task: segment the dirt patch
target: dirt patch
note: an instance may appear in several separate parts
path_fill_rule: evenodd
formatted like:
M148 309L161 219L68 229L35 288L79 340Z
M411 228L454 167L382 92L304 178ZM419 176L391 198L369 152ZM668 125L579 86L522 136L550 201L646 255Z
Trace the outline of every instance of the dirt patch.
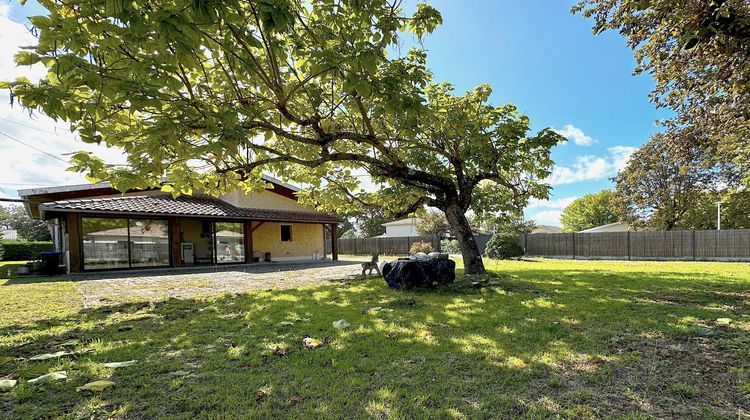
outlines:
M130 276L97 277L76 282L75 287L82 296L86 307L116 304L137 301L162 301L172 298L190 298L231 293L242 293L252 290L289 289L354 278L361 274L361 268L358 263L329 265L319 264L314 266L294 265L289 264L276 266L274 272L267 267L249 267L229 271L176 273L172 272L143 272Z

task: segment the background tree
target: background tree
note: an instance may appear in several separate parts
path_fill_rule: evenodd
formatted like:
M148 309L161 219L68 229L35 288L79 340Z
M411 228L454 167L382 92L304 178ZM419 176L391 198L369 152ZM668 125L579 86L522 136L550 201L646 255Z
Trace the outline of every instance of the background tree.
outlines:
M673 140L693 147L700 146L719 162L732 162L745 168L741 173L746 184L750 186L750 172L747 165L750 160L750 47L750 2L743 0L688 0L676 2L672 0L633 1L627 0L584 0L572 10L594 20L594 33L598 34L608 30L615 30L625 37L633 50L637 61L636 74L646 73L652 76L656 85L650 98L659 106L668 107L676 111L676 117L667 122Z
M561 222L563 230L567 232L575 232L611 223L617 222L616 205L613 191L609 189L604 189L597 193L587 194L574 200L562 211Z
M387 231L383 224L394 220L393 218L386 215L385 211L376 207L370 207L359 211L354 217L355 219L355 226L359 237L368 238L382 235Z
M449 84L434 84L426 63L426 52L417 48L400 57L393 53L402 28L421 38L442 22L438 10L420 3L412 16L404 15L399 0L362 0L170 1L97 2L73 0L64 2L42 1L50 15L29 18L39 38L38 45L15 56L19 65L41 63L49 69L47 79L35 84L24 78L5 84L24 106L71 123L83 140L122 148L128 156L128 167L111 167L95 156L83 152L73 155L74 167L94 180L108 179L116 189L159 187L176 195L198 192L217 194L239 187L247 191L263 189L262 170L307 187L300 201L344 214L368 204L386 206L389 212L406 215L427 204L444 212L461 246L466 273L483 273L484 267L465 214L471 208L475 213L522 207L529 197L546 197L548 187L538 182L549 174L549 149L562 138L547 128L532 136L528 118L509 105L496 107L488 103L491 89L483 85L458 97ZM356 171L365 171L379 190L365 192Z
M50 229L46 222L33 219L27 215L23 207L19 206L10 206L0 213L0 226L6 226L16 230L19 238L25 241L51 241Z
M445 214L439 211L432 210L428 210L418 214L419 220L416 227L418 235L431 235L443 237L448 233L450 227Z
M694 205L690 207L683 217L681 221L677 224L677 228L682 229L710 230L717 229L717 202L721 201L721 229L750 229L750 191L746 190L729 190L720 192L710 191L702 191L699 196Z
M635 226L644 226L657 230L671 230L679 226L685 215L699 200L703 191L714 191L721 180L720 173L713 167L706 167L700 151L694 147L686 149L677 147L670 140L670 134L658 134L633 154L624 170L615 177L616 189L615 199L620 218Z

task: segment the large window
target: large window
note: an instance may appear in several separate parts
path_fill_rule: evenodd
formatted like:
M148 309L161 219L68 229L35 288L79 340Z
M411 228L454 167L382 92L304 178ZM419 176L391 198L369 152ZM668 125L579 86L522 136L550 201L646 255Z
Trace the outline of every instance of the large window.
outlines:
M82 218L83 258L85 270L106 269L129 268L128 238L128 219L88 218Z
M83 249L83 264L85 270L110 269L142 267L168 266L170 262L169 257L169 235L167 222L163 220L133 219L117 219L84 217L81 221Z
M167 266L170 264L169 257L169 243L168 226L167 221L161 220L143 220L131 219L129 223L130 243L130 255L131 267Z
M243 223L237 223L217 222L215 225L215 242L216 246L215 250L216 260L217 263L234 263L245 262L244 238Z

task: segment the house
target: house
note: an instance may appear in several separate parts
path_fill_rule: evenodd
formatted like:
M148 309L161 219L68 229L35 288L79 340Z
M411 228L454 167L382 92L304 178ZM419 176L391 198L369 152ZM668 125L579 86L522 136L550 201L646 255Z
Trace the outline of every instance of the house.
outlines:
M632 230L629 224L624 222L617 222L613 223L607 224L595 227L580 231L579 233L591 233L614 232L626 232Z
M206 264L221 264L322 259L325 255L325 233L327 229L335 238L337 226L342 220L335 215L319 212L297 202L298 188L268 176L263 177L269 186L265 191L249 194L238 190L217 198L201 195L173 197L158 190L129 191L123 194L115 190L107 183L28 189L18 192L29 215L34 218L48 221L53 227L53 240L56 250L62 252L68 272L156 267L172 267ZM337 245L334 240L331 258L337 259Z
M561 233L562 231L560 227L547 225L535 225L533 229L530 233L531 234L548 233Z
M0 228L0 240L7 241L17 241L19 240L18 235L18 233L16 229L11 228L7 227L9 228Z
M418 236L417 225L421 219L414 217L407 218L382 224L386 229L386 233L378 237L403 237Z

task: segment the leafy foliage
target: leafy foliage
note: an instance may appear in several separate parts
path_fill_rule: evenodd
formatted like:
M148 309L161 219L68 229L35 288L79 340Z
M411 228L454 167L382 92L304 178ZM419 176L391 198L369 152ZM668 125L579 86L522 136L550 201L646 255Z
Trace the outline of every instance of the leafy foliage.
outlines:
M84 141L122 148L128 156L128 168L110 166L97 157L81 151L73 156L74 168L94 179L108 179L116 189L159 187L176 195L197 192L216 194L239 187L247 191L262 189L261 171L270 172L285 180L310 186L300 197L302 202L345 215L376 204L398 214L409 214L426 204L443 210L462 245L468 272L484 271L465 216L469 208L478 213L521 208L529 197L546 197L548 187L539 182L547 176L552 163L548 151L562 138L547 128L531 136L529 119L511 105L494 106L489 103L491 87L483 85L457 96L452 85L433 83L425 51L417 48L397 57L392 52L403 29L421 38L441 24L440 12L423 3L412 16L403 15L399 0L318 0L210 1L178 0L171 2L97 2L74 0L63 2L43 1L50 14L30 19L40 38L37 46L16 56L19 63L42 62L50 71L40 84L21 79L6 84L24 106L72 123ZM379 190L366 192L357 174L365 171Z
M383 234L387 231L383 224L388 222L393 221L392 217L388 217L382 209L375 207L370 207L358 213L354 216L355 220L355 226L360 237L368 238L378 236Z
M683 219L684 215L696 204L704 191L713 191L725 181L720 171L713 167L706 167L701 151L694 147L685 149L677 147L670 140L670 133L653 136L651 140L634 153L625 169L615 177L617 210L621 218L634 226L646 226L655 230L670 230L676 228Z
M485 254L489 257L495 259L507 259L522 257L525 253L524 249L520 242L517 234L507 233L497 233L486 243Z
M428 210L419 215L419 220L416 227L418 235L432 235L442 237L444 237L449 230L450 227L445 214L439 211L432 211Z
M604 189L599 192L592 194L587 194L575 200L565 207L562 213L561 220L563 230L569 232L577 232L594 227L616 222L618 221L613 191L608 189Z
M459 244L457 240L453 239L443 239L440 243L441 252L451 254L457 254L461 252Z
M717 228L717 212L718 214L717 202L721 202L721 229L750 229L750 191L742 189L719 192L705 191L701 192L694 205L691 206L677 225L679 229L713 230Z
M38 259L42 251L49 251L54 249L53 243L49 242L39 241L35 242L19 241L1 241L0 245L4 250L4 254L0 259L7 261L24 261Z
M415 254L421 252L425 253L429 253L434 251L432 244L429 242L424 242L418 241L411 244L410 249L410 254Z
M608 30L616 30L627 39L628 44L634 51L637 62L636 74L651 74L656 84L650 98L659 106L670 107L677 115L667 123L674 140L693 147L699 146L721 161L744 166L743 176L746 184L750 184L750 173L747 169L750 158L750 86L750 3L745 0L690 0L678 2L671 0L634 1L629 0L583 0L572 10L594 20L594 32L598 34Z
M19 239L26 241L51 241L50 229L46 222L33 219L27 215L23 207L19 206L11 206L0 213L0 226L7 226L17 230Z

